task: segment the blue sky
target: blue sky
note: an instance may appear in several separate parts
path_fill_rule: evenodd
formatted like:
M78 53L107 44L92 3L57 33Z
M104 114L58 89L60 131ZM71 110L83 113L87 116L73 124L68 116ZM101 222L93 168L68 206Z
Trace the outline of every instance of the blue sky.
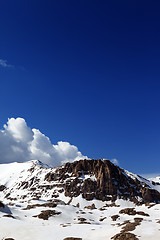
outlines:
M69 142L77 146L82 153L92 158L115 158L119 160L120 166L133 172L146 173L159 172L160 162L160 72L160 17L159 13L160 5L158 1L68 1L49 1L21 0L9 1L1 1L0 16L0 82L1 86L0 103L0 117L1 129L8 118L23 117L29 126L37 128L51 139L53 144L60 140Z

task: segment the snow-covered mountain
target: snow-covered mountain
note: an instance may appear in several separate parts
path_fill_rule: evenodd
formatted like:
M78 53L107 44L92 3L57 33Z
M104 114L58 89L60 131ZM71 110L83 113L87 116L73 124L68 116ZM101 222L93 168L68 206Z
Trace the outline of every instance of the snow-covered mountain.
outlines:
M102 160L81 160L66 164L56 168L51 168L37 160L21 163L0 164L0 222L1 226L0 239L12 238L16 240L25 239L23 240L32 239L39 240L44 239L48 240L79 239L87 240L124 239L139 239L145 240L149 239L160 240L160 182L158 178L149 180L120 168L112 163L108 160Z

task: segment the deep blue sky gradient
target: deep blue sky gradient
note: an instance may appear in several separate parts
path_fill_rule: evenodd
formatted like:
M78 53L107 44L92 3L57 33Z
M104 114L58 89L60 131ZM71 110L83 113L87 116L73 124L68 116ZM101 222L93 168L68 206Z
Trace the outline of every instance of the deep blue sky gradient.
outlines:
M95 1L49 0L45 1L25 0L1 1L0 14L0 59L6 59L13 67L0 67L0 122L1 128L9 117L24 117L29 126L37 128L51 139L54 144L59 140L68 141L78 147L82 154L95 158L117 158L120 163L120 166L133 172L144 173L160 172L160 63L160 1L149 1Z

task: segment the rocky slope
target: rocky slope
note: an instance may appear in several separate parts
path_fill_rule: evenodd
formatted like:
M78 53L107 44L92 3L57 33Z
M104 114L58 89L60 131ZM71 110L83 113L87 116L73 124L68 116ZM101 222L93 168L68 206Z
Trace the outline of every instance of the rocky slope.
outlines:
M17 163L11 164L17 166L17 172L8 172L8 179L5 175L6 180L2 178L0 188L1 194L5 199L12 200L29 198L32 199L39 199L45 197L52 199L53 198L59 197L60 193L64 193L64 196L72 198L81 195L84 199L89 200L97 199L104 201L114 201L118 198L121 198L125 200L129 199L137 204L149 203L152 202L156 203L160 202L160 194L156 189L157 185L159 188L159 183L152 182L139 176L130 173L116 166L108 160L82 160L71 163L67 163L60 167L52 169L48 168L38 161L32 161L27 163Z
M149 184L149 182L141 177L134 175L127 175L127 172L115 165L108 160L103 160L83 160L77 161L73 163L68 163L61 167L56 170L55 173L49 173L45 176L45 180L51 182L57 180L66 183L63 185L65 193L65 196L76 197L80 195L87 200L92 200L95 198L104 201L112 200L113 201L119 198L128 199L137 203L142 203L153 202L158 203L160 200L160 193L156 190L154 188L157 183L153 182Z
M11 238L17 240L24 239L42 239L53 240L73 239L94 240L113 239L137 239L146 240L151 238L158 240L160 236L159 232L160 198L160 186L159 181L154 182L120 168L109 161L110 160L82 160L66 164L57 168L50 168L36 160L24 163L0 164L0 199L3 203L0 204L0 220L1 228L0 239ZM10 230L6 229L8 224L10 225ZM149 232L143 231L147 228ZM26 238L27 234L29 234L29 238Z

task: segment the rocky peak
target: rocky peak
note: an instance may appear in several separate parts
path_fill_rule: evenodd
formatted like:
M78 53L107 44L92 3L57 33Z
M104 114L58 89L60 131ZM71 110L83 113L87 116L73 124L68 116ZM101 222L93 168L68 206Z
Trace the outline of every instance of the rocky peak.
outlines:
M27 199L51 199L65 196L71 199L80 195L87 200L98 199L104 201L110 200L114 201L118 198L121 198L125 200L130 200L138 204L141 203L147 203L151 202L160 203L160 193L155 189L159 186L137 175L128 172L115 165L108 160L104 160L100 159L96 160L92 159L93 160L81 160L66 164L56 168L48 168L41 163L34 161L26 163L14 163L9 165L10 169L8 178L5 177L0 183L0 195L10 201L20 199L25 201ZM16 175L15 173L15 166L18 168Z
M127 175L124 170L115 165L108 160L100 160L102 159L95 160L84 160L76 161L72 163L67 163L61 167L57 168L54 174L48 174L45 179L49 181L59 180L65 183L64 184L65 196L76 197L82 194L83 198L90 200L94 198L102 200L116 200L118 196L118 198L129 199L137 203L141 198L141 202L156 202L160 201L160 193L157 191L149 188L149 186L140 181L136 178L134 179Z

